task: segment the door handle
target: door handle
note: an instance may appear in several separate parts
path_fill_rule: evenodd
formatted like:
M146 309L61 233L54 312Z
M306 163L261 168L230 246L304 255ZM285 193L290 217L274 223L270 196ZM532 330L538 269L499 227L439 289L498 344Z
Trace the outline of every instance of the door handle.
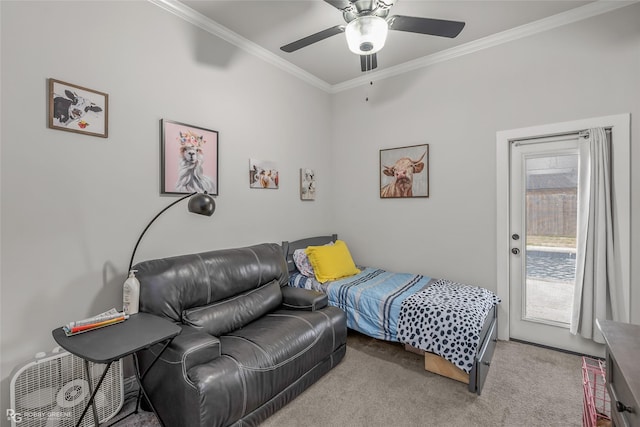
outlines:
M521 252L520 251L518 248L512 248L511 250L512 254L517 255Z
M627 406L623 403L619 401L616 400L615 404L617 412L627 412L631 413L635 412L633 408L634 407Z

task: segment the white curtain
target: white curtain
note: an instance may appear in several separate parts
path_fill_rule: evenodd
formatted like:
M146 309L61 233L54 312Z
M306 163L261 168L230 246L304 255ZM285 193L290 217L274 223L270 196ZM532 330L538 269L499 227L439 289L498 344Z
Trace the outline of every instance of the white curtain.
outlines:
M593 128L588 131L587 141L581 143L580 162L579 170L577 242L576 277L572 317L570 328L571 334L579 334L583 337L601 343L605 342L596 325L596 319L607 319L620 320L622 314L620 310L620 284L616 283L614 257L610 149L610 142L604 128Z

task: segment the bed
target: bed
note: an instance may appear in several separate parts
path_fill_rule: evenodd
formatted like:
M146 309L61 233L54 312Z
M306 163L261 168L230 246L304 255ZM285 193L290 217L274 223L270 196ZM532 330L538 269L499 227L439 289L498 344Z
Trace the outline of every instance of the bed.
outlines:
M492 292L483 288L415 274L391 272L373 267L358 266L351 276L320 282L301 260L302 253L309 247L313 248L340 243L335 234L282 242L282 250L286 259L290 276L289 286L316 290L328 295L329 304L343 309L347 315L347 327L377 339L403 343L406 349L424 355L426 370L466 383L470 392L480 395L489 369L497 338L497 305L500 301Z

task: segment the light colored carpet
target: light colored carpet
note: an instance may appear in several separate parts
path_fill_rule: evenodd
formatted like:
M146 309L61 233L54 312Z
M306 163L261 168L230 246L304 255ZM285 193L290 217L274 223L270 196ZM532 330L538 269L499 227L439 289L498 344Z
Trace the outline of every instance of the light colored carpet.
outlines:
M470 393L465 384L424 371L422 356L408 352L399 344L380 341L349 331L347 354L341 363L293 401L278 411L262 424L267 427L330 426L465 426L580 426L582 413L581 357L517 342L498 342L486 383L481 396ZM118 427L155 427L159 425L152 414L143 412L114 425Z

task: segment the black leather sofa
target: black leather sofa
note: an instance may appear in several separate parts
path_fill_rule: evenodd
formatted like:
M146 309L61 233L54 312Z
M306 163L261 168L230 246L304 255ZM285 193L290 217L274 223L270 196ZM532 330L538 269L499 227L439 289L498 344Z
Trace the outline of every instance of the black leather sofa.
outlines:
M229 249L141 262L134 267L140 284L140 310L167 318L181 326L182 330L144 378L145 391L166 426L248 426L257 425L294 398L340 362L346 351L346 316L340 309L327 306L326 294L289 287L287 266L279 245L269 243L242 248ZM158 345L138 352L141 373L145 371L162 346Z

